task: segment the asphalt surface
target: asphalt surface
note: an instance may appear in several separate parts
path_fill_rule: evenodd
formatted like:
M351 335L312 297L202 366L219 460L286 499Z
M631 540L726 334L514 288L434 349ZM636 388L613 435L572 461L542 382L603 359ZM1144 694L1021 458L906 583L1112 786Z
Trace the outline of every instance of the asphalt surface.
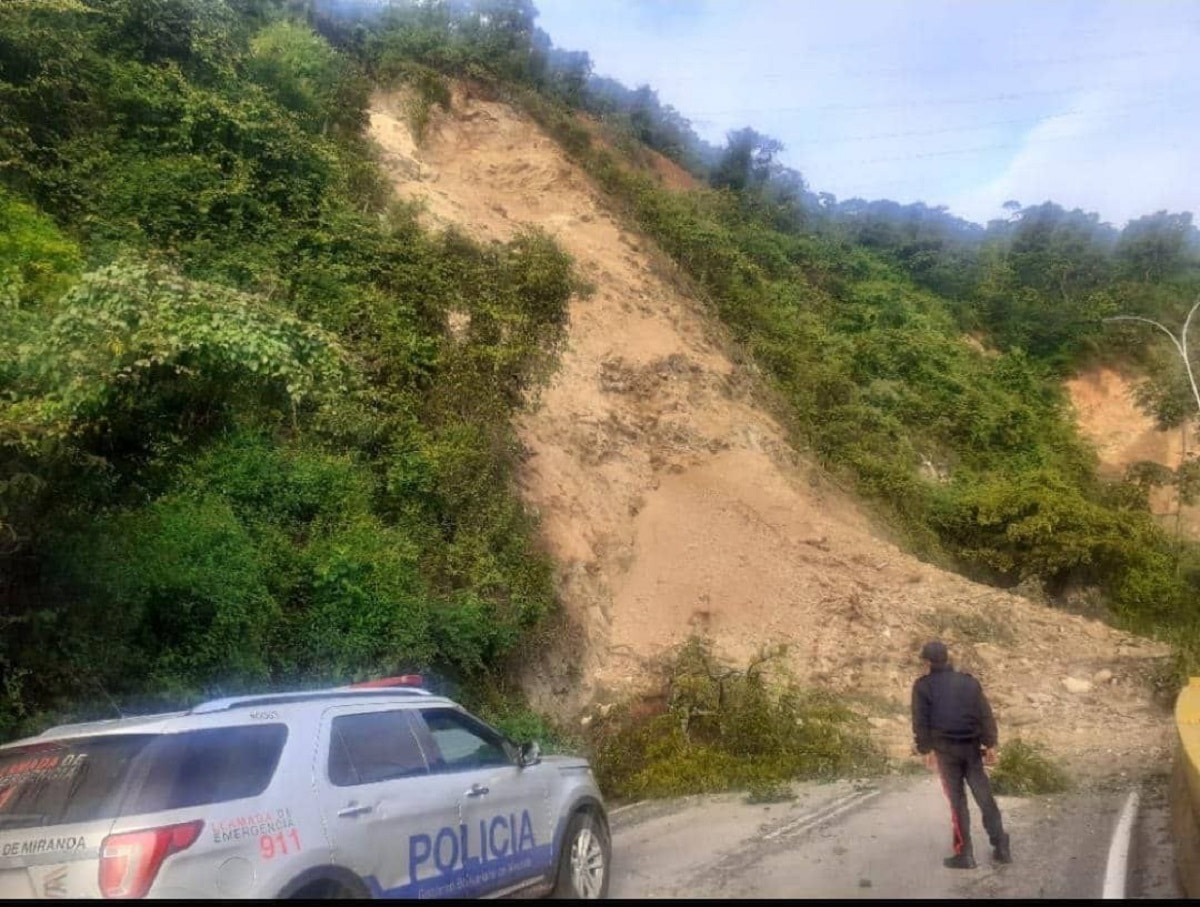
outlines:
M940 863L950 851L949 809L935 777L923 775L859 782L795 785L796 800L766 805L748 803L744 795L726 795L639 804L613 811L613 897L994 898L1097 898L1101 894L1111 840L1119 811L1134 783L1043 798L1000 798L1000 806L1012 841L1013 865L992 866L986 836L972 802L972 823L978 869L968 871L946 870ZM1142 804L1134 831L1126 898L1177 897L1161 784L1140 781Z

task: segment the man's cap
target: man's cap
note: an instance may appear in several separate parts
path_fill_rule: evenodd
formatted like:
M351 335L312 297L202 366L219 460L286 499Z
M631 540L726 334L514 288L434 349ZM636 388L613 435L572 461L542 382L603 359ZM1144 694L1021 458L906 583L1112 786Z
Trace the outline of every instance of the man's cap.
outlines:
M945 664L948 660L948 650L945 644L938 640L928 641L922 648L920 655L921 658L934 664Z

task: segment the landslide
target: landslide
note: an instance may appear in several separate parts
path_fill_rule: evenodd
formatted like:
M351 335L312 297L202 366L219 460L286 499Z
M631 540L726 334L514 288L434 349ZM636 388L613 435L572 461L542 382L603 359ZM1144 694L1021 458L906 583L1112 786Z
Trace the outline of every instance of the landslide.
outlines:
M876 533L864 509L791 448L753 371L663 254L610 213L598 188L532 120L502 103L475 96L459 85L448 112L434 110L418 145L408 126L409 97L402 92L376 94L371 105L371 132L398 197L421 204L429 226L454 227L482 240L506 240L529 224L547 231L570 253L595 292L573 298L561 367L521 419L520 433L528 454L521 479L525 500L540 516L542 541L556 561L564 618L551 643L526 666L525 686L536 706L575 721L650 683L663 656L693 633L707 634L725 657L747 659L765 645L788 644L789 667L800 681L826 686L858 701L883 744L897 757L908 752L907 700L920 642L935 633L950 641L957 661L983 678L1006 736L1040 740L1082 772L1132 771L1166 757L1167 725L1150 680L1168 653L1165 647L924 564Z

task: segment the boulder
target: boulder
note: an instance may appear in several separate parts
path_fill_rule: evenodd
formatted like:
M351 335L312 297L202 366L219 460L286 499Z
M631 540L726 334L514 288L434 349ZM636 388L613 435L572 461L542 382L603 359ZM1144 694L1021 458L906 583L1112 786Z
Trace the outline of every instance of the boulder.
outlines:
M1076 694L1088 693L1092 688L1091 681L1081 679L1070 676L1065 676L1061 681L1063 686L1069 693Z

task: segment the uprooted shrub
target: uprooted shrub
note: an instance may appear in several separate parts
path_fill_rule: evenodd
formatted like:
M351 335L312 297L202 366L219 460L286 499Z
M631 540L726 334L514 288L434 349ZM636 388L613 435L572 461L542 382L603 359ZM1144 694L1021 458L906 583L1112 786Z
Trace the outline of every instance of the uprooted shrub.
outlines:
M783 649L763 653L743 668L730 667L715 656L708 640L692 638L680 648L667 667L665 713L641 715L632 704L621 705L591 727L594 766L599 784L613 798L664 797L742 789L771 788L789 780L861 775L882 769L883 758L868 740L862 720L827 693L805 690L786 677L779 662Z
M1001 748L997 765L991 774L992 787L995 793L1000 795L1027 796L1062 792L1070 786L1069 778L1064 770L1050 758L1042 745L1015 739Z

